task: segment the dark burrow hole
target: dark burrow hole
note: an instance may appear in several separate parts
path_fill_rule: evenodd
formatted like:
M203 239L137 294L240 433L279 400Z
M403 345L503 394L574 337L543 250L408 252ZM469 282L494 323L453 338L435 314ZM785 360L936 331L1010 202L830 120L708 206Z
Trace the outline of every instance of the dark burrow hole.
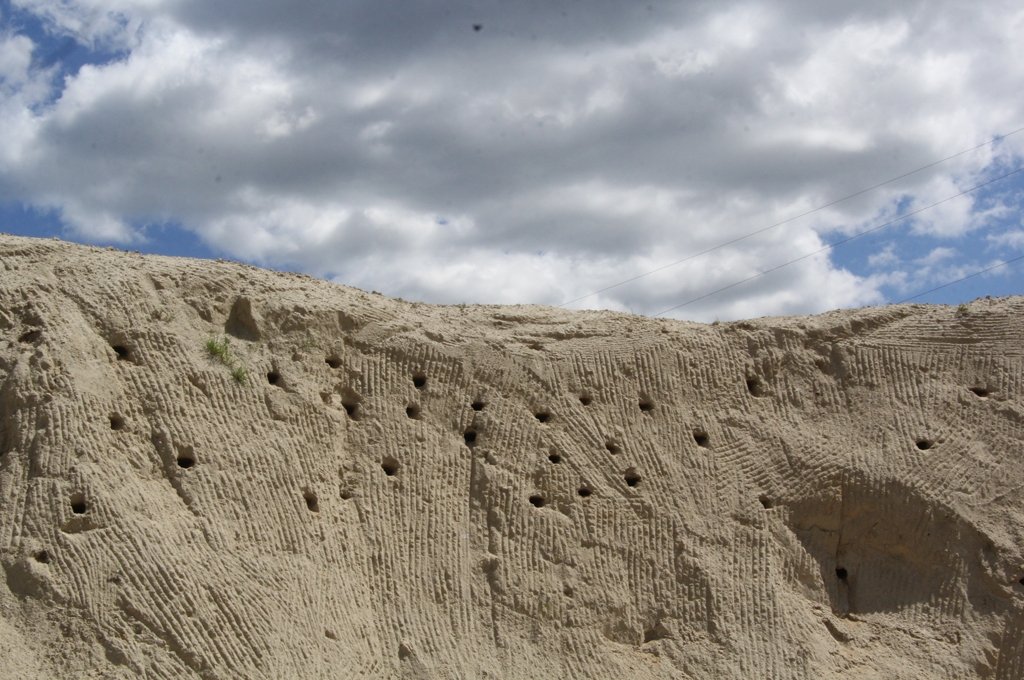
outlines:
M88 510L84 494L80 493L76 493L70 498L71 509L74 514L84 514Z
M573 597L574 595L574 590L571 586L567 585L566 584L563 588L563 594L567 597Z
M477 436L477 432L472 429L467 429L464 433L464 440L467 446L473 447L476 442Z
M651 413L654 409L654 404L651 400L644 398L639 401L639 408L642 412L647 413Z
M530 496L529 501L532 505L539 508L544 507L545 503L545 499L540 494L535 494Z
M1023 586L1024 586L1024 577L1023 577L1019 579L1018 583Z
M838 566L835 571L837 578L842 581L846 581L848 577L848 573L846 567Z
M535 416L538 421L542 423L546 423L550 421L551 417L551 413L547 411L542 410L535 413Z
M177 457L177 464L180 468L187 469L193 467L195 464L195 459L193 455L189 453L183 453Z
M562 462L561 456L557 453L551 453L548 457L549 461L554 464L558 464Z
M774 505L773 501L766 495L762 495L758 497L760 503L764 509L771 509Z
M38 550L34 555L34 559L38 562L44 564L50 564L51 558L47 550Z
M746 377L746 386L748 391L752 396L757 397L763 396L763 386L759 377Z
M422 373L415 373L412 378L414 386L418 389L424 389L426 385L427 381L426 375Z
M343 500L351 500L354 496L353 492L348 490L342 490L339 497Z
M280 374L276 370L272 370L266 374L268 383L272 385L277 385L281 378Z
M641 480L641 477L635 469L631 468L624 473L624 477L626 484L630 487L637 487Z
M916 440L916 445L919 450L927 450L933 447L934 443L930 440L923 438Z
M408 418L415 419L420 419L420 409L418 405L414 404L411 404L406 407L406 414Z
M124 429L125 425L125 421L123 417L117 414L111 414L109 418L110 425L111 429L116 431Z
M485 408L486 404L483 400L478 399L472 402L471 406L474 411L481 411Z
M312 512L319 512L318 498L317 498L316 494L309 490L304 490L303 495L307 508Z
M672 637L669 632L660 622L649 628L645 629L643 636L643 642L648 643Z
M578 488L578 495L584 498L588 497L592 495L592 490L588 487L584 485Z
M693 431L693 437L695 442L698 446L706 448L709 447L709 436L706 431L699 430Z
M358 420L360 416L359 407L359 402L352 398L347 397L342 400L342 404L348 416L354 420Z
M985 398L989 396L990 392L987 388L983 387L972 387L968 389L978 397Z
M130 357L130 351L126 346L122 345L113 345L112 348L117 356L117 360L128 360Z
M580 395L579 399L580 403L584 406L589 406L592 402L592 397L588 394L585 393Z
M612 454L618 454L621 452L621 448L618 445L611 441L607 441L605 446L607 451Z
M330 368L335 369L339 368L341 365L341 359L338 357L333 355L326 357L325 362Z
M42 333L39 329L35 330L28 331L23 334L18 338L19 342L26 343L33 343L37 341L41 338Z
M400 466L398 460L392 457L388 457L383 460L380 466L387 476L396 476Z

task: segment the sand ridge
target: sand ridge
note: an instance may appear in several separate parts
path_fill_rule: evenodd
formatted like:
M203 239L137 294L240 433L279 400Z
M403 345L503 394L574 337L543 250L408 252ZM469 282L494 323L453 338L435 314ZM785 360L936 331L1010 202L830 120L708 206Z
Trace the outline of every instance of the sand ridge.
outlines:
M379 677L384 678L1024 678L1024 347L1024 298L982 299L961 307L906 305L711 325L530 306L437 306L405 302L305 277L231 263L149 256L0 234L0 564L0 677L183 678Z

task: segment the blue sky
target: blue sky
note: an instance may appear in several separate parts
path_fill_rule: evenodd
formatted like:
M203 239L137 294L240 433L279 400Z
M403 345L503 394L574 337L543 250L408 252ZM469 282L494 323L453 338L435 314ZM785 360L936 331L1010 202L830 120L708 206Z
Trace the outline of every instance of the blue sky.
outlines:
M606 2L409 2L400 11L372 1L283 3L266 0L0 0L0 231L111 245L148 253L237 259L422 301L561 304L653 314L699 297L668 315L701 320L804 313L898 301L1024 253L1024 172L959 196L965 190L1023 166L1024 130L989 145L985 142L1023 127L1024 11L1015 2L867 2L852 8L805 2L628 3ZM1023 292L1023 261L924 296L918 301L951 303ZM914 217L708 298L711 292L923 207ZM979 148L824 209L814 209L975 146ZM664 266L779 222L781 226L669 268Z

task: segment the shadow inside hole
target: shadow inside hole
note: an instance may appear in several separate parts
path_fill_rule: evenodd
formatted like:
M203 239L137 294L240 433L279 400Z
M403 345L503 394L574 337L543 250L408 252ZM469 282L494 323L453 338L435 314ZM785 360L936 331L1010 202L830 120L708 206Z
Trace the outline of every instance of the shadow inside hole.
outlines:
M588 487L584 485L579 487L577 492L580 497L586 498L592 496L592 490Z
M306 490L302 493L308 510L312 512L319 512L318 498L317 498L316 494L309 490Z
M916 447L920 450L929 450L934 446L934 442L930 440L925 438L921 438L916 441Z
M341 365L341 360L337 355L333 355L326 357L325 362L330 368L335 369L339 368Z
M984 387L977 386L969 388L972 393L981 398L986 398L990 395L990 391Z
M621 453L621 448L615 443L611 441L607 441L605 445L606 450L613 455Z
M1019 579L1018 583L1023 586L1024 586L1024 577L1023 577Z
M766 495L762 495L758 497L760 503L764 509L771 509L774 505L773 501Z
M529 497L529 502L535 507L539 508L544 507L545 503L544 497L538 494L534 494Z
M47 550L38 550L34 555L34 559L38 562L44 564L50 564L51 558Z
M354 493L349 490L344 490L340 492L340 498L343 500L349 500L354 497Z
M118 414L111 414L109 418L110 428L115 431L123 430L125 426L125 421L123 417Z
M641 477L639 474L634 468L629 468L624 474L624 479L628 487L637 487L641 481Z
M270 385L277 385L280 381L281 377L279 372L275 370L272 370L266 374L267 380Z
M381 466L382 469L388 477L394 476L398 473L400 465L397 459L391 457L387 457L382 461Z
M706 431L698 430L693 432L693 437L696 444L701 447L705 448L709 448L709 436Z
M550 412L545 410L535 412L535 416L538 421L542 423L546 423L550 421L552 416Z
M427 379L425 374L421 373L417 373L413 375L413 382L414 386L418 389L424 389L427 383Z
M485 407L487 403L479 399L472 402L471 407L475 411L482 411Z
M419 406L415 404L411 404L406 407L406 415L411 419L419 419L421 414Z
M579 396L580 403L584 406L589 406L592 402L592 398L589 394L585 393Z
M83 493L74 493L70 500L70 504L72 512L77 515L85 514L88 509L85 497Z
M764 389L762 381L756 376L746 377L746 386L749 393L755 397L760 397L764 396Z
M561 456L557 453L551 453L548 457L549 461L554 464L561 464L562 460Z
M192 468L195 464L195 458L191 454L182 454L177 457L177 464L180 468L187 469Z
M652 412L654 409L654 404L652 400L646 399L641 399L639 402L639 408L641 412L648 413Z
M477 432L472 429L467 429L464 433L464 440L467 446L472 447L475 445L477 438Z
M126 360L130 359L130 352L127 346L121 345L113 345L112 348L116 355L118 360Z
M841 566L837 566L835 570L836 576L840 581L846 581L848 577L848 572L846 568Z
M34 343L38 341L42 337L42 332L39 330L32 330L25 333L18 337L19 342L27 344Z

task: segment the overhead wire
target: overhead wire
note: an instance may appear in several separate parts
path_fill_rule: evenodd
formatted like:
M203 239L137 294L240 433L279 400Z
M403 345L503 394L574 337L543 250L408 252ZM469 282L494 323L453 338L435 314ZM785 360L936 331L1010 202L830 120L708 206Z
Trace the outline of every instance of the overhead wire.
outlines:
M973 273L948 282L899 301L891 304L902 304L925 296L937 291L978 276L993 270L1013 263L1024 259L1024 254L1013 258L997 263L984 268Z
M940 200L902 215L886 222L843 239L833 242L811 252L750 276L734 283L721 287L704 294L668 308L653 315L657 317L713 296L769 274L796 263L845 244L875 232L954 199L968 194L1012 176L1024 172L1024 167L1022 167L976 185Z
M713 246L701 251L583 295L561 303L556 307L563 307L595 295L614 289L743 241L794 221L883 187L982 148L995 144L1011 136L1024 131L1024 125L1004 134L998 135L985 142L958 152L883 181L775 223Z

